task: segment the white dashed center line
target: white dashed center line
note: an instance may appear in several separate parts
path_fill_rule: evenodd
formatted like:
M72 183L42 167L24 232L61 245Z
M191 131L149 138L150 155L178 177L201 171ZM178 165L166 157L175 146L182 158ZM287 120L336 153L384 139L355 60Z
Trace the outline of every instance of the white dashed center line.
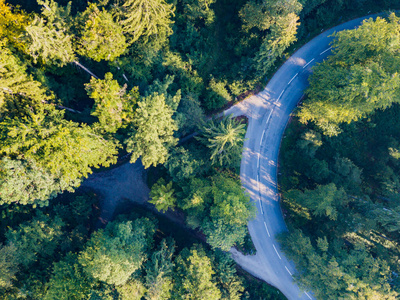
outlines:
M280 260L281 258L281 257L278 252L274 244L273 243L273 247L276 253L279 258Z
M264 223L268 236L270 237L270 235L269 231L265 222Z
M332 47L329 48L320 53L320 55L321 55L328 51L332 49Z
M303 66L303 69L307 67L309 64L315 60L315 58L312 59L312 60L307 63L307 64Z
M285 268L290 275L291 277L292 275L292 274L287 267L286 265Z
M294 76L293 77L289 82L287 85L290 85L293 80L297 77L299 73L298 73Z

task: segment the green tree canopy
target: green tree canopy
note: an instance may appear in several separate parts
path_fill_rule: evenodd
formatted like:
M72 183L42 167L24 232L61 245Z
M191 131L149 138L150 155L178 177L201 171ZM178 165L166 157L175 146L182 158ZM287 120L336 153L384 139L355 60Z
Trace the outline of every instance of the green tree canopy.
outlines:
M133 121L133 131L125 142L127 145L127 151L132 153L131 162L135 162L140 157L145 168L165 163L167 159L169 148L177 144L177 140L173 135L177 128L176 122L172 119L173 111L165 102L165 95L151 94L138 102L138 108L136 109L135 118Z
M155 205L157 210L160 211L164 212L171 208L173 211L176 204L176 199L174 195L174 190L172 187L172 181L167 184L166 184L164 178L160 178L152 187L150 193L151 200L149 200L149 203L151 203Z
M306 93L308 97L298 114L302 123L312 121L323 130L324 134L331 136L336 135L341 131L338 125L356 121L369 115L379 109L385 109L395 103L400 102L400 78L398 74L400 59L398 52L398 46L400 42L399 18L393 13L388 20L378 17L375 21L371 19L364 21L360 27L354 30L346 30L335 34L335 39L332 45L334 54L315 68L310 80L310 86Z
M306 190L303 192L296 190L289 191L285 196L287 199L291 199L297 202L312 211L313 214L317 216L325 216L332 220L336 220L338 216L338 211L348 202L346 192L342 189L337 189L334 183L330 183L330 184L322 186L318 186L315 190Z
M87 243L85 249L79 254L79 261L87 274L98 280L103 281L109 284L121 285L126 283L132 274L134 272L140 268L146 257L146 251L148 246L148 239L154 234L155 228L154 224L147 219L137 219L134 223L130 221L118 223L109 223L104 231L100 230L95 232Z
M49 62L61 66L73 61L75 57L74 51L72 43L73 35L69 33L70 21L71 23L70 15L71 3L66 7L59 6L58 3L52 0L38 1L43 7L43 17L35 16L33 21L26 27L26 35L25 37L29 46L27 53L32 56L35 61L41 60L45 63Z
M176 264L177 268L176 273L177 275L175 279L176 283L174 291L174 298L191 300L200 299L207 299L214 300L221 299L221 293L213 280L212 276L214 273L211 262L201 247L193 248L190 250L184 249L176 259Z
M96 61L105 60L112 61L123 53L126 49L128 45L122 31L122 27L113 20L112 14L104 9L100 10L96 4L89 3L89 5L79 18L82 25L81 24L80 34L78 42L79 46L79 53L95 60Z
M52 274L48 283L47 284L48 288L45 295L44 299L48 300L61 299L59 300L82 299L87 299L91 293L91 290L94 284L90 277L85 274L78 262L76 254L68 253L61 261L54 263Z
M199 140L211 150L211 154L210 158L213 164L218 164L221 166L238 166L241 156L242 151L246 125L241 123L233 118L229 117L225 117L220 121L216 121L212 120L202 127L202 131L201 136L197 138Z
M50 218L49 216L39 212L32 220L22 223L15 229L9 229L5 235L7 239L7 245L13 245L16 249L16 255L17 261L22 267L27 268L40 257L45 258L52 257L54 254L63 234L63 230L64 222L58 217L54 217Z
M78 186L82 177L87 176L91 171L91 167L107 166L114 162L116 158L117 150L114 142L105 140L102 136L93 131L89 126L84 125L80 126L75 122L63 120L63 111L56 111L50 104L39 108L36 113L31 112L25 117L18 119L11 119L7 118L0 123L0 134L1 138L0 147L0 154L8 157L12 159L23 159L27 162L35 163L29 167L32 171L41 172L45 177L49 173L54 176L56 184L53 188L53 191L58 192ZM20 183L23 186L29 183L29 178L25 178L25 183ZM36 187L36 190L42 190L46 187ZM40 177L34 180L40 182Z
M136 42L141 36L146 38L152 35L168 35L172 34L171 26L173 22L171 18L174 14L174 8L172 4L168 4L163 0L126 0L118 9L118 15L121 19L120 23L122 26L124 32L129 34L131 38L130 42Z
M276 61L292 43L296 41L296 36L299 17L296 15L301 11L302 7L300 1L296 0L283 1L267 0L258 1L250 0L244 5L239 14L243 22L243 29L248 33L252 28L256 28L260 31L266 33L259 50L254 59L255 67L261 76L265 75L269 71Z
M0 41L0 120L6 116L11 117L18 114L19 115L29 107L34 107L41 104L43 101L47 101L50 97L46 95L46 91L38 81L34 80L32 76L27 73L26 67L17 56L10 51L9 43L4 39Z
M146 299L151 300L164 300L171 299L171 293L173 286L173 279L172 277L174 265L172 259L175 249L174 241L171 239L165 240L164 238L161 242L159 249L153 253L150 260L146 264L146 275L145 279L146 283L147 291Z
M113 79L112 73L106 73L104 80L92 77L90 83L86 84L85 87L88 94L95 102L91 115L98 117L101 127L105 129L108 132L115 133L120 127L125 127L132 122L136 106L136 102L139 97L138 89L134 88L130 91L126 93L126 86L121 87L116 80Z

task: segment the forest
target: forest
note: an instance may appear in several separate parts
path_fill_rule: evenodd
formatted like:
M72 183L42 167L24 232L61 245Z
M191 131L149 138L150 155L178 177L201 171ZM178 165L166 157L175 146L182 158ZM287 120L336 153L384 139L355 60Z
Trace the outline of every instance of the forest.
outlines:
M304 102L298 110L288 129L288 136L284 143L281 155L281 186L290 232L280 237L286 253L295 261L299 272L295 277L301 285L312 289L317 298L342 299L398 299L400 291L399 265L400 219L399 201L400 181L400 151L399 144L400 128L398 120L400 116L400 82L398 73L400 69L400 55L398 46L400 42L400 18L393 13L387 18L368 19L357 29L336 33L333 45L333 55L314 68Z
M215 113L261 89L279 66L295 49L325 28L371 11L380 11L398 6L396 0L288 0L100 0L96 1L0 0L0 269L0 298L5 299L283 299L281 294L240 271L225 252L234 246L251 253L247 224L255 215L255 207L243 190L238 176L246 124L244 119L212 118ZM308 259L319 257L319 266L342 259L336 251L348 260L348 269L360 261L376 261L376 269L360 271L350 279L344 275L343 284L334 291L343 294L343 286L350 281L355 286L370 282L380 286L359 288L360 293L378 293L396 298L396 209L398 144L396 140L396 88L396 38L388 35L384 45L376 42L376 48L366 51L364 44L355 47L353 59L338 51L334 56L344 61L336 64L333 57L317 72L303 109L290 140L302 151L310 151L310 160L299 163L291 145L286 145L283 186L288 193L284 202L292 212L293 226L303 230L285 238L290 253L290 239L303 239L308 251L292 258L300 265ZM127 156L130 163L140 160L149 174L150 200L159 211L176 210L184 215L187 227L202 234L204 239L183 243L150 213L122 213L102 229L95 226L100 195L78 188L88 175L124 162ZM318 103L320 96L326 98L317 78L328 72L325 84L333 89L343 88L360 108L346 119L324 119ZM301 199L312 199L307 193L332 194L328 205L314 214ZM350 70L355 82L348 86L334 86L336 77ZM381 21L382 33L398 32L396 16L387 22ZM313 224L328 216L331 231L311 231ZM314 287L307 263L298 278L302 283ZM352 229L331 229L346 224L338 221L346 213L346 219L354 223ZM387 88L368 91L368 83L378 80ZM327 245L324 252L315 247L317 237ZM357 134L359 148L354 152L351 134ZM363 94L370 92L372 100L363 102ZM342 38L352 45L355 41L350 35ZM352 175L359 184L349 184ZM345 153L335 154L339 147ZM329 152L335 159L325 157Z

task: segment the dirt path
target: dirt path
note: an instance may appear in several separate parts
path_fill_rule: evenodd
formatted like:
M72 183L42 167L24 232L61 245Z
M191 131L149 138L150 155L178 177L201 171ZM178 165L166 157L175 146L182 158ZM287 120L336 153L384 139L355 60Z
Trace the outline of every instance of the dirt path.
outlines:
M126 199L139 203L143 203L147 201L149 197L149 189L146 183L144 169L140 161L138 161L134 164L126 163L118 167L104 172L92 174L82 183L82 187L90 188L101 195L101 212L95 228L103 227L112 219L116 206L121 200Z

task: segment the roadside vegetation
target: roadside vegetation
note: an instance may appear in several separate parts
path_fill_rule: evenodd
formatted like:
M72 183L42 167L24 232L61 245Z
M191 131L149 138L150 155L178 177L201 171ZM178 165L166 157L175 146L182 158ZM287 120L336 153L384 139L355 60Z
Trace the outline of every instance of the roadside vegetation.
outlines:
M238 176L245 129L245 120L225 118L216 120L206 117L258 90L287 56L290 48L298 40L305 40L327 25L335 22L343 14L351 16L372 7L384 9L395 5L397 1L303 0L280 1L276 0L127 0L69 1L63 0L0 0L0 267L0 299L273 299L282 295L237 275L234 265L224 252L234 246L252 252L246 225L255 215L255 208L243 190ZM98 196L88 193L73 193L94 169L110 167L128 155L131 162L141 160L145 168L152 170L151 201L159 211L178 210L184 215L187 226L202 233L209 246L200 246L193 243L177 248L172 237L159 238L157 232L163 230L153 218L142 215L123 215L100 230L93 226L98 204ZM397 66L389 60L382 76ZM391 155L397 157L397 144L393 143ZM181 141L195 131L197 137Z
M333 44L333 55L315 67L310 79L310 86L306 93L306 98L289 127L281 152L280 184L283 195L283 201L291 231L281 237L282 246L288 256L295 261L298 271L296 278L302 286L311 288L318 298L344 299L398 299L400 290L399 279L399 194L400 188L399 141L400 127L397 121L400 116L400 82L398 76L400 68L400 57L397 45L400 40L400 19L392 13L387 19L367 20L358 29L343 31L336 34Z

